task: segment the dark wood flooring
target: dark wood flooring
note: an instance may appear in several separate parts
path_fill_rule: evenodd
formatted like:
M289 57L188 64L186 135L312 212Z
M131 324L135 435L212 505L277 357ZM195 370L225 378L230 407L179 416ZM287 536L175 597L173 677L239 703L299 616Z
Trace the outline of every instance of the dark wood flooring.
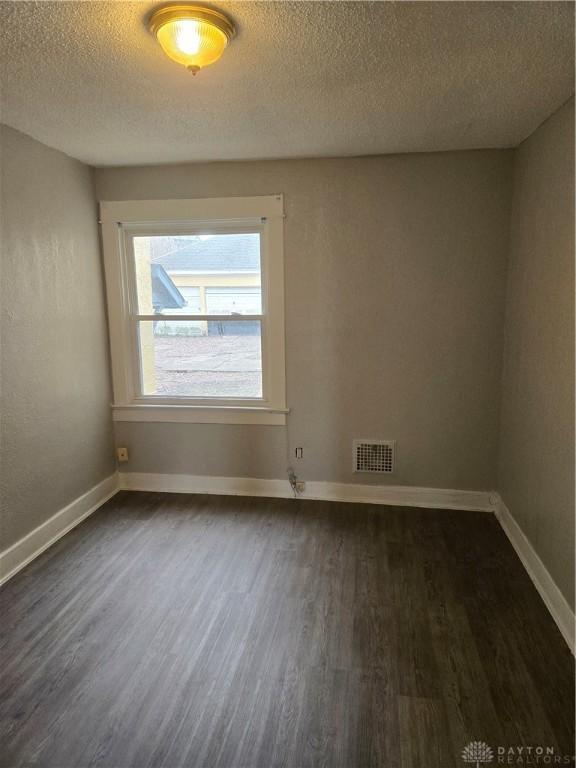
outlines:
M572 656L494 517L488 514L302 501L122 492L14 578L0 591L2 686L0 705L1 766L54 768L197 767L252 768L323 766L330 768L454 768L465 765L460 754L469 741L484 740L495 750L531 746L552 747L559 756L574 752L574 665Z

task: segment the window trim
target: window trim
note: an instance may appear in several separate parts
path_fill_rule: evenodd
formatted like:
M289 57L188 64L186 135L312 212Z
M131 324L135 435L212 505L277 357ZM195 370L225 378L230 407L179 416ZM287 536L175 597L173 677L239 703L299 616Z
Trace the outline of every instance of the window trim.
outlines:
M114 400L112 407L114 421L142 421L281 425L286 423L284 303L283 224L284 214L282 194L258 197L172 200L101 201L100 212L108 307ZM167 227L182 232L223 232L227 227L235 232L245 228L261 233L262 320L263 399L215 399L178 397L140 396L137 388L139 357L134 341L134 301L127 240L136 234L153 234Z

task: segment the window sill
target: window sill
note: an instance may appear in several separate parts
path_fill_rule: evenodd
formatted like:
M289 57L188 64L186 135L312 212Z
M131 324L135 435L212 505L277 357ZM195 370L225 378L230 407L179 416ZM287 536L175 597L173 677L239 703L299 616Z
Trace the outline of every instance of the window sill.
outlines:
M230 424L276 425L281 426L285 425L288 409L278 409L256 406L216 406L176 405L113 405L113 421L118 422L146 422L179 423Z

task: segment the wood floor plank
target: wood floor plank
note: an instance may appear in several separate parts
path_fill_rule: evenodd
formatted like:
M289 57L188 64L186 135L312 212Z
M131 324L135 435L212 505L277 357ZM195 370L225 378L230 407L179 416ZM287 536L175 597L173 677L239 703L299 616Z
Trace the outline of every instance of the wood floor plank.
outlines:
M2 687L0 691L0 767L5 768L375 768L457 768L466 742L481 739L494 746L553 745L558 754L569 754L574 740L574 660L495 519L489 514L291 500L121 492L0 589Z
M437 699L429 699L406 696L399 696L399 722L402 765L412 768L428 768L434 766L445 768L453 768L457 765L450 740L448 727L442 701Z

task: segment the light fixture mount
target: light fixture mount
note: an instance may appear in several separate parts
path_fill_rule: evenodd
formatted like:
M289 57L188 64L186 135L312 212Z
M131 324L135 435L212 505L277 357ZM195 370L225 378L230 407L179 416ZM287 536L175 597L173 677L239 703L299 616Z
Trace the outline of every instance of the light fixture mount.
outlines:
M150 32L156 36L161 46L168 57L184 66L195 75L202 68L211 64L218 60L226 47L235 34L235 29L231 20L221 12L211 8L189 4L171 4L160 7L153 12L149 21Z

